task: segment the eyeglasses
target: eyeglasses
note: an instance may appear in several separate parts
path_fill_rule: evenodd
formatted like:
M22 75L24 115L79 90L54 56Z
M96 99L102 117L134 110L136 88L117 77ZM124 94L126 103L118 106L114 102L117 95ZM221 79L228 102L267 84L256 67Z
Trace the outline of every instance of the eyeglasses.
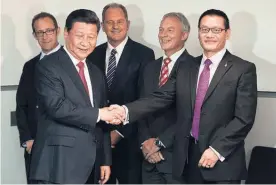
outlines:
M202 33L209 33L209 32L211 29L212 33L217 34L222 33L220 32L224 31L228 29L216 28L212 28L202 27L198 29L200 30L199 31Z
M35 32L35 35L38 37L42 37L45 35L43 34L50 35L51 35L55 32L56 28L52 28L54 29L48 29L45 31L39 31Z

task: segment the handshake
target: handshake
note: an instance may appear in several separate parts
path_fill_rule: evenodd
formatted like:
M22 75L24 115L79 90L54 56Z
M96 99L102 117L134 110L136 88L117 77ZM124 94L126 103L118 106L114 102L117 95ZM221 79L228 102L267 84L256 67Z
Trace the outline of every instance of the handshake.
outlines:
M100 120L105 121L107 123L115 125L118 125L122 123L126 123L129 121L125 118L127 118L127 113L128 111L126 107L125 106L113 105L108 106L110 107L106 107L99 109L99 114Z

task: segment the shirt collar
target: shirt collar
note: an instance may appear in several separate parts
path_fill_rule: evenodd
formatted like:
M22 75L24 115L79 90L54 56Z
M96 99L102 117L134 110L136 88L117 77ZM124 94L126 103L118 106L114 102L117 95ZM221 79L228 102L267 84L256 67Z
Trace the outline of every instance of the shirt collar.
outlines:
M219 64L226 52L226 48L223 48L223 49L211 57L209 58L212 62L213 65L218 66ZM205 60L208 59L203 53L202 62L201 60L201 65L204 65Z
M107 46L108 44L107 50L109 54L112 50L112 49L116 49L117 53L120 55L122 53L125 46L128 40L128 36L115 48L108 42Z
M47 54L42 51L41 52L40 59L41 59L46 55L52 54L53 53L60 49L61 46L58 42L58 45L52 50L48 53Z
M185 47L183 47L183 48L176 52L168 58L172 59L170 60L173 61L175 62L181 55L185 50ZM167 58L169 57L167 56L166 56L165 52L163 55L163 60Z
M69 56L72 61L75 67L76 65L77 67L77 64L81 61L77 59L67 50L66 46L64 46L64 49ZM84 66L86 66L86 59L82 60L83 63L84 61Z

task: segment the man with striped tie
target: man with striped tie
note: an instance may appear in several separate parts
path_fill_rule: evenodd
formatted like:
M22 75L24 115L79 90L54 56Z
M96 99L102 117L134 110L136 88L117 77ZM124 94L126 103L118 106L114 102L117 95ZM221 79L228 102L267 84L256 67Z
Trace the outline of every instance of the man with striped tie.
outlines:
M102 27L104 32L106 33L108 42L97 47L93 53L87 58L99 67L106 76L108 85L108 99L110 104L124 104L136 100L139 96L140 75L145 64L155 59L153 50L141 44L134 41L127 36L130 23L126 9L122 4L112 3L105 6L102 13ZM130 124L129 126L123 127L110 126L111 134L111 141L113 148L112 154L113 160L111 177L109 183L116 184L116 178L119 183L128 184L136 184L141 183L141 167L140 169L142 159L141 152L140 154L137 133L137 124Z

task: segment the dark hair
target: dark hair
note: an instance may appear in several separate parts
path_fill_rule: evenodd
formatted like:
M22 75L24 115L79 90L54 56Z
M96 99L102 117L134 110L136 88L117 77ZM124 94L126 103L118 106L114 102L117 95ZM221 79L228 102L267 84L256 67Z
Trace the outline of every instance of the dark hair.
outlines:
M100 21L98 17L95 12L90 10L84 9L79 9L74 11L69 14L66 20L65 27L67 29L68 33L72 28L75 22L81 22L89 24L95 24L97 27L97 32L101 31L100 30Z
M54 26L57 30L58 26L58 24L56 18L51 14L46 12L42 12L38 14L33 17L32 22L32 29L34 34L35 30L34 25L37 20L44 18L49 18L53 21L54 25Z
M110 8L118 8L122 9L123 12L125 16L125 19L128 20L128 14L126 9L125 6L121 5L123 4L113 3L109 3L111 4L107 4L103 9L102 16L102 22L104 22L105 16L106 11Z
M200 28L200 23L203 17L206 16L219 16L223 18L224 19L224 23L225 29L229 29L230 28L230 24L229 20L227 16L223 11L214 9L210 9L206 11L202 14L201 15L198 22L198 28Z

